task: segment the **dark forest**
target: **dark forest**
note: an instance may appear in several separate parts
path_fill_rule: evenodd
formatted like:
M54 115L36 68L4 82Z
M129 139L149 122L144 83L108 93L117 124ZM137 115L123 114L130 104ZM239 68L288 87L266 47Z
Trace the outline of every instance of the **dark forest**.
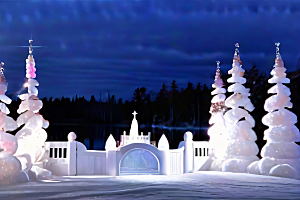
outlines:
M40 111L44 118L50 122L50 126L46 130L48 134L48 141L67 141L67 134L72 131L77 134L77 141L83 142L88 138L90 142L89 149L102 149L110 133L118 140L125 130L128 135L132 118L132 113L135 109L138 113L137 118L140 128L140 132L146 133L151 132L151 140L158 142L159 137L166 131L163 129L155 132L151 125L171 127L180 127L180 131L166 135L170 143L170 148L177 148L179 143L183 138L183 134L188 130L194 133L194 140L201 141L210 139L206 133L210 116L209 111L212 97L211 94L212 88L199 82L195 85L189 82L186 88L178 88L175 80L168 85L163 84L161 89L155 92L149 91L144 87L140 87L135 89L132 94L132 101L124 101L121 99L116 99L114 95L109 95L106 101L96 101L93 95L89 100L84 97L63 98L43 98L43 107ZM267 113L264 109L264 102L270 95L266 92L272 85L268 83L269 76L259 72L255 65L251 70L246 70L244 77L247 79L245 87L250 88L250 99L256 109L251 113L256 122L254 129L257 135L258 140L256 142L260 150L264 146L265 142L263 139L264 130L268 128L262 124L261 119ZM300 92L297 86L300 86L300 69L286 75L292 82L286 85L291 89L291 100L293 104L291 111L300 117ZM18 99L13 101L9 107L11 112L10 116L16 120L18 116L17 110L22 100ZM226 85L223 87L227 89L229 85L226 81L229 77L226 72L221 72L223 81ZM93 139L98 139L101 145L97 148L93 146ZM12 133L14 134L20 130L20 128ZM299 122L295 125L300 128ZM195 128L201 129L195 132ZM232 94L227 92L227 96ZM118 127L116 130L112 127Z

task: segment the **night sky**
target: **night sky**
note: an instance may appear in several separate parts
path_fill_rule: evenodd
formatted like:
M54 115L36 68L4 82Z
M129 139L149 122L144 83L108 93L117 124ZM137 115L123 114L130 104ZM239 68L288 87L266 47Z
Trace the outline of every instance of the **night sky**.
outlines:
M0 0L0 61L4 62L5 74L8 85L8 95L17 92L22 86L25 80L25 60L28 54L28 48L14 47L27 45L32 33L34 45L40 45L45 47L34 49L33 53L36 63L39 94L40 98L52 96L56 98L62 96L71 98L76 95L83 96L88 100L93 94L98 100L101 92L104 99L108 93L124 100L131 100L134 90L138 87L146 87L148 91L158 92L163 83L169 85L175 79L180 88L185 88L190 80L194 85L200 82L209 86L213 83L217 60L221 61L221 67L226 73L231 67L236 42L240 43L240 54L244 69L251 69L254 64L262 72L269 73L273 67L275 56L275 42L281 42L280 51L288 72L296 70L297 63L300 57L300 0L246 0L242 1L232 0L197 0L109 0L26 0L20 1Z

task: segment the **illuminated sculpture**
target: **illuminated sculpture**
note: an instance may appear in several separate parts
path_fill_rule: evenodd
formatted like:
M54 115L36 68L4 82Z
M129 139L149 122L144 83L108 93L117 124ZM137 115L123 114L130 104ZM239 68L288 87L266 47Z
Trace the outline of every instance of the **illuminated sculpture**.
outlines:
M227 140L223 133L225 128L224 112L226 111L225 101L226 97L225 94L227 89L221 88L225 85L224 84L220 76L220 69L219 65L220 63L221 62L217 61L217 69L214 84L212 84L212 87L215 88L211 93L212 95L216 95L212 98L211 103L211 107L210 109L211 117L209 121L209 124L213 124L208 130L208 132L207 132L210 137L210 143L213 150L214 148L213 157L219 159L223 157L224 152L226 145L226 140ZM215 169L210 169L213 170Z
M17 138L13 135L5 132L8 131L14 131L17 127L17 123L10 117L6 115L10 113L9 109L8 109L5 104L10 104L11 100L4 94L7 90L7 85L3 71L4 63L0 63L0 100L4 103L0 103L0 161L0 185L5 184L12 184L18 182L17 180L22 176L21 167L21 163L17 158L13 156L16 151L18 147Z
M46 178L43 176L49 176L52 174L47 171L39 168L43 166L42 162L46 160L48 155L48 151L45 146L45 142L47 138L47 132L43 129L49 127L49 122L42 117L39 112L43 105L42 101L38 97L38 89L35 87L39 85L34 78L36 77L35 70L35 61L32 54L33 48L32 44L33 40L29 40L30 45L28 59L26 59L26 76L28 79L27 87L28 85L28 93L20 95L19 97L22 101L17 111L20 115L17 120L17 123L19 127L24 124L25 124L21 130L16 133L16 138L17 136L19 146L16 154L22 164L22 169L29 173L34 172L36 176L36 178L41 179Z
M268 94L274 94L265 101L264 109L268 112L262 119L263 124L270 127L264 132L264 140L267 140L266 145L262 148L261 153L262 159L248 167L248 172L255 174L269 175L293 178L300 178L300 146L294 143L300 141L300 136L298 128L293 124L297 123L297 116L285 108L292 108L292 105L290 97L290 89L284 85L291 82L286 76L284 64L279 51L279 47L280 43L276 43L276 56L274 68L271 72L272 78L267 81L270 83L275 85L268 90Z
M255 142L257 139L255 132L251 129L255 126L255 122L253 118L248 112L254 111L254 108L248 97L250 96L249 89L245 88L242 84L246 83L246 80L243 76L245 70L242 68L238 49L239 45L237 42L232 66L233 68L227 72L233 76L227 80L230 83L235 83L228 87L228 92L235 92L231 96L226 99L225 106L232 108L224 114L226 130L227 144L225 151L225 161L217 163L219 168L226 172L247 172L247 167L253 162L259 160L257 156L259 150ZM241 107L245 109L239 108Z

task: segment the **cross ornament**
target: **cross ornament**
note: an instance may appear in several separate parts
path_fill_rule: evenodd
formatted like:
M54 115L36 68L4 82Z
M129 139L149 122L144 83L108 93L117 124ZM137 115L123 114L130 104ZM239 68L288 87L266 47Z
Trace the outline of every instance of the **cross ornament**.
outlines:
M134 117L135 119L137 114L138 114L135 110L132 114L134 115Z

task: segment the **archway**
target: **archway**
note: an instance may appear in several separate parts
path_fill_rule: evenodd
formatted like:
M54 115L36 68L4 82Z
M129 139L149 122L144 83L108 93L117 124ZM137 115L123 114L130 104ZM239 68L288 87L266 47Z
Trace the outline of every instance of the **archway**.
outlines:
M145 175L149 174L154 175L161 173L160 172L159 160L157 158L153 153L148 150L141 148L135 148L133 149L128 151L122 158L119 164L119 174L122 175Z

